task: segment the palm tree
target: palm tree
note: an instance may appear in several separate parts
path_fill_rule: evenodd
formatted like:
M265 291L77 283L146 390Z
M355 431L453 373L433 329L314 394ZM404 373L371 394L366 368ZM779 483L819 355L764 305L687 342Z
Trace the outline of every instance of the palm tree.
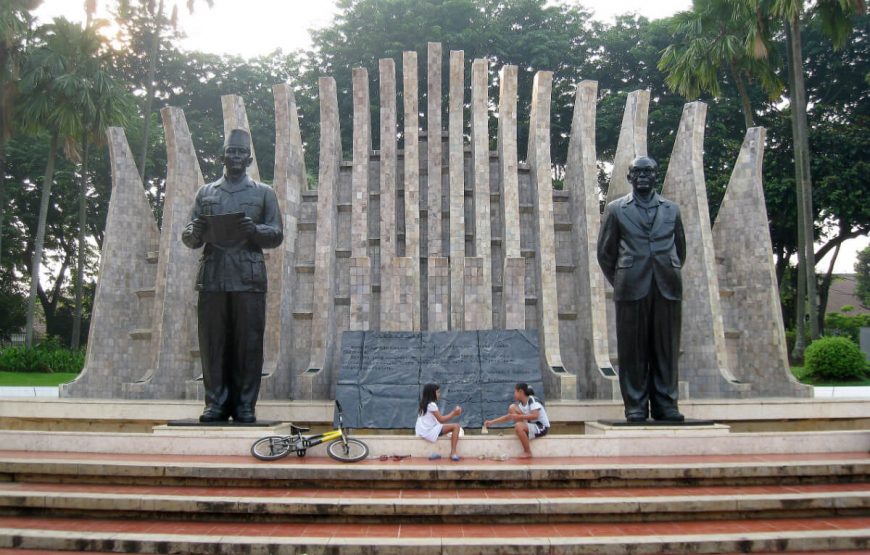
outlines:
M53 22L40 29L40 44L32 52L26 63L21 81L22 101L18 111L19 122L23 130L35 134L47 132L49 137L49 149L43 182L31 270L31 288L28 302L26 332L26 345L32 346L34 316L42 259L46 223L58 148L63 145L66 156L76 162L80 159L77 148L80 138L86 127L85 115L95 112L92 78L99 67L99 56L102 40L94 29L86 29L63 18L56 18Z
M23 58L23 46L32 21L29 12L40 4L42 0L5 0L0 6L0 258L2 258L3 223L5 219L5 170L6 144L12 135L15 100L18 90L19 69Z
M88 77L91 83L90 91L92 111L83 115L85 128L81 138L83 155L82 154L79 200L77 269L75 283L75 301L73 325L70 346L75 350L80 346L83 294L84 270L87 251L86 238L88 178L89 174L88 162L91 144L100 146L105 143L105 131L108 125L123 125L127 121L131 106L126 93L122 87L118 85L105 68L109 67L111 60L106 53L100 56ZM95 32L104 25L102 21L92 28L91 17L95 8L95 1L88 4L88 16L85 29Z
M755 32L768 34L770 30L762 28L766 19L779 19L784 22L787 46L789 83L797 199L798 205L798 277L796 339L792 354L793 358L802 358L805 345L804 318L808 311L811 339L818 339L819 332L818 300L815 267L813 210L812 205L812 182L810 168L809 133L807 122L807 102L804 77L801 31L801 18L806 13L804 0L773 0L769 3L758 0L750 0L752 7L757 14ZM814 4L813 9L821 19L823 28L832 41L835 49L843 47L851 32L851 16L866 11L865 0L824 0Z
M738 91L747 129L754 126L753 112L746 86L746 80L756 78L765 92L772 98L778 98L782 91L782 84L767 59L749 53L750 48L756 54L769 51L766 38L763 34L753 32L756 14L748 4L726 0L694 0L692 10L680 12L673 16L671 23L673 36L680 41L670 45L662 52L658 68L667 74L665 81L669 88L687 98L697 98L703 90L715 96L721 96L720 80L723 72L727 72Z

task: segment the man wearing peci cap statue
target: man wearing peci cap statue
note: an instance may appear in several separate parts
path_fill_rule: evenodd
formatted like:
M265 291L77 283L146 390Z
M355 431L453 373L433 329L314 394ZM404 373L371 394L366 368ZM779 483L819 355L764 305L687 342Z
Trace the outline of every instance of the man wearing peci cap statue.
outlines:
M225 171L222 178L199 189L189 222L183 232L182 239L185 245L195 249L204 246L195 286L199 293L197 306L198 332L204 383L206 407L199 419L203 422L223 422L231 418L238 423L252 423L256 421L255 408L261 381L267 279L262 249L279 247L283 238L283 224L275 193L270 187L252 180L247 174L247 167L252 163L250 134L242 129L233 129L224 144L223 161Z

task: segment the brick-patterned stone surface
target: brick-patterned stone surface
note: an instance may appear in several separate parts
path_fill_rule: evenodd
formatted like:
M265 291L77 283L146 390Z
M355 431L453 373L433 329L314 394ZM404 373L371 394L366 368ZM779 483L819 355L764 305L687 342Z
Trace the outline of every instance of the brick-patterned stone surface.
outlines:
M369 330L370 324L372 299L371 286L371 261L368 255L368 235L369 178L371 151L371 125L368 72L363 68L353 69L353 161L351 195L351 253L352 257L350 283L350 315L349 330Z
M464 53L460 51L450 51L449 98L449 224L450 298L451 329L461 330L464 323L464 295L463 288L465 249L464 148L463 144L464 124Z
M335 81L332 77L320 77L319 82L320 110L320 152L317 200L317 219L314 261L314 286L312 290L312 302L311 353L308 367L312 372L327 374L327 364L335 345L335 308L334 301L336 284L335 271L335 251L337 232L336 225L337 213L336 202L341 156L341 142L337 95Z
M395 62L391 59L380 59L379 64L380 128L379 208L380 220L379 240L380 289L381 293L380 312L381 330L388 330L393 325L388 316L390 299L397 299L396 285L391 281L393 273L390 269L393 261L397 255L396 189L397 157L396 133L397 129L396 108L396 85Z
M181 241L181 234L189 219L196 191L204 184L188 127L182 109L168 107L161 110L167 146L168 168L155 288L149 357L146 374L137 382L126 383L122 386L124 396L134 398L183 398L185 381L195 378L198 373L198 346L197 342L195 278L201 251L187 248Z
M575 268L573 279L575 295L575 314L578 339L578 358L582 367L578 369L578 398L611 398L616 377L611 364L609 354L606 313L605 279L597 261L597 242L601 220L597 175L595 140L595 126L597 83L593 81L583 81L578 86L576 92L566 172L566 189L570 196L570 202L564 203L570 210L571 232L574 248L567 249L569 255L573 251L572 262Z
M302 357L295 356L293 340L302 333L300 323L294 318L293 309L300 303L295 295L297 288L297 274L299 226L303 191L307 189L307 178L295 96L290 85L280 84L273 87L276 118L276 144L273 185L283 217L284 229L284 239L281 246L269 252L281 260L280 273L276 276L270 275L270 290L278 295L278 329L277 356L274 368L264 367L264 371L270 374L264 379L261 389L261 399L286 399L290 397L297 372L295 360Z
M472 156L472 180L474 216L474 255L482 260L475 268L479 267L481 273L479 289L472 294L465 293L466 326L472 321L474 327L465 329L493 329L492 309L491 230L490 159L488 125L488 65L486 59L477 59L472 64L471 144ZM466 260L466 277L469 265ZM473 301L475 305L469 306L468 301Z
M84 368L75 381L61 386L61 397L96 397L109 398L121 396L122 383L136 380L142 376L150 345L149 341L137 338L135 330L150 329L156 269L156 264L149 262L149 254L158 250L159 232L123 130L114 126L106 130L112 169L112 193L109 205L100 262L100 268L91 317L88 348Z
M553 195L550 163L550 99L552 83L552 72L540 71L534 76L530 120L528 155L532 184L536 198L533 204L533 212L537 227L536 259L538 328L541 338L540 349L545 359L546 366L550 368L563 368L560 352L557 293L556 288L556 257L554 232Z
M413 331L420 331L421 313L420 300L420 175L418 97L418 64L416 52L403 52L404 152L404 205L405 257L410 258L408 263L412 271L411 294L410 306Z
M450 303L450 271L448 259L443 257L428 257L428 331L448 331L450 319L449 309Z
M428 191L427 196L428 254L429 258L443 256L442 239L442 199L441 195L442 153L442 44L429 42L427 46L427 167Z
M619 135L612 173L607 193L606 201L609 202L628 194L632 189L627 177L628 168L631 161L636 157L647 155L647 126L650 95L648 90L632 91L627 97L624 114Z
M694 102L685 105L661 195L679 204L685 233L687 256L682 271L682 324L680 370L680 380L689 383L690 396L743 396L748 392L749 384L737 384L729 372L715 258L703 170L703 140L706 110L706 104Z
M798 383L790 371L766 208L762 184L762 166L765 133L762 127L748 129L713 228L713 242L719 266L718 273L720 289L724 295L722 302L726 340L735 342L734 357L729 361L734 375L739 381L751 383L753 395L772 396L811 396L811 387Z

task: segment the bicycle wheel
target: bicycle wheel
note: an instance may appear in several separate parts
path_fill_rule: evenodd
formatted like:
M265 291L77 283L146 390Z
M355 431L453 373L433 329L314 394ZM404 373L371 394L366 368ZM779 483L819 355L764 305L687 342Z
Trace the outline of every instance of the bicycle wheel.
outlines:
M368 454L369 450L366 444L359 440L347 438L346 442L339 439L332 442L327 445L327 452L329 456L335 460L342 462L357 462L364 459Z
M251 448L251 453L256 459L267 461L276 460L287 456L291 450L290 438L286 436L268 436L256 441Z

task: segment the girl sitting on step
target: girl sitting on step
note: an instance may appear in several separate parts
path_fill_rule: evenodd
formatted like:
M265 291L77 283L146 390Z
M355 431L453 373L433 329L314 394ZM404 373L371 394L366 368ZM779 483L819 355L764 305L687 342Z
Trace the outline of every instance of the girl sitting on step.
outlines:
M506 415L490 420L485 421L484 428L490 427L491 425L510 421L514 422L515 432L523 448L523 453L519 458L531 458L530 440L546 435L550 426L550 422L543 404L535 398L533 389L527 383L517 383L515 387L514 396L516 403L511 404Z
M440 385L432 383L424 385L419 405L415 429L416 435L434 444L441 435L450 434L451 446L450 459L458 462L460 458L456 451L461 429L459 423L448 423L448 421L462 414L462 409L458 406L446 415L441 415L436 402L440 397ZM434 460L440 458L440 455L434 454L429 459Z

